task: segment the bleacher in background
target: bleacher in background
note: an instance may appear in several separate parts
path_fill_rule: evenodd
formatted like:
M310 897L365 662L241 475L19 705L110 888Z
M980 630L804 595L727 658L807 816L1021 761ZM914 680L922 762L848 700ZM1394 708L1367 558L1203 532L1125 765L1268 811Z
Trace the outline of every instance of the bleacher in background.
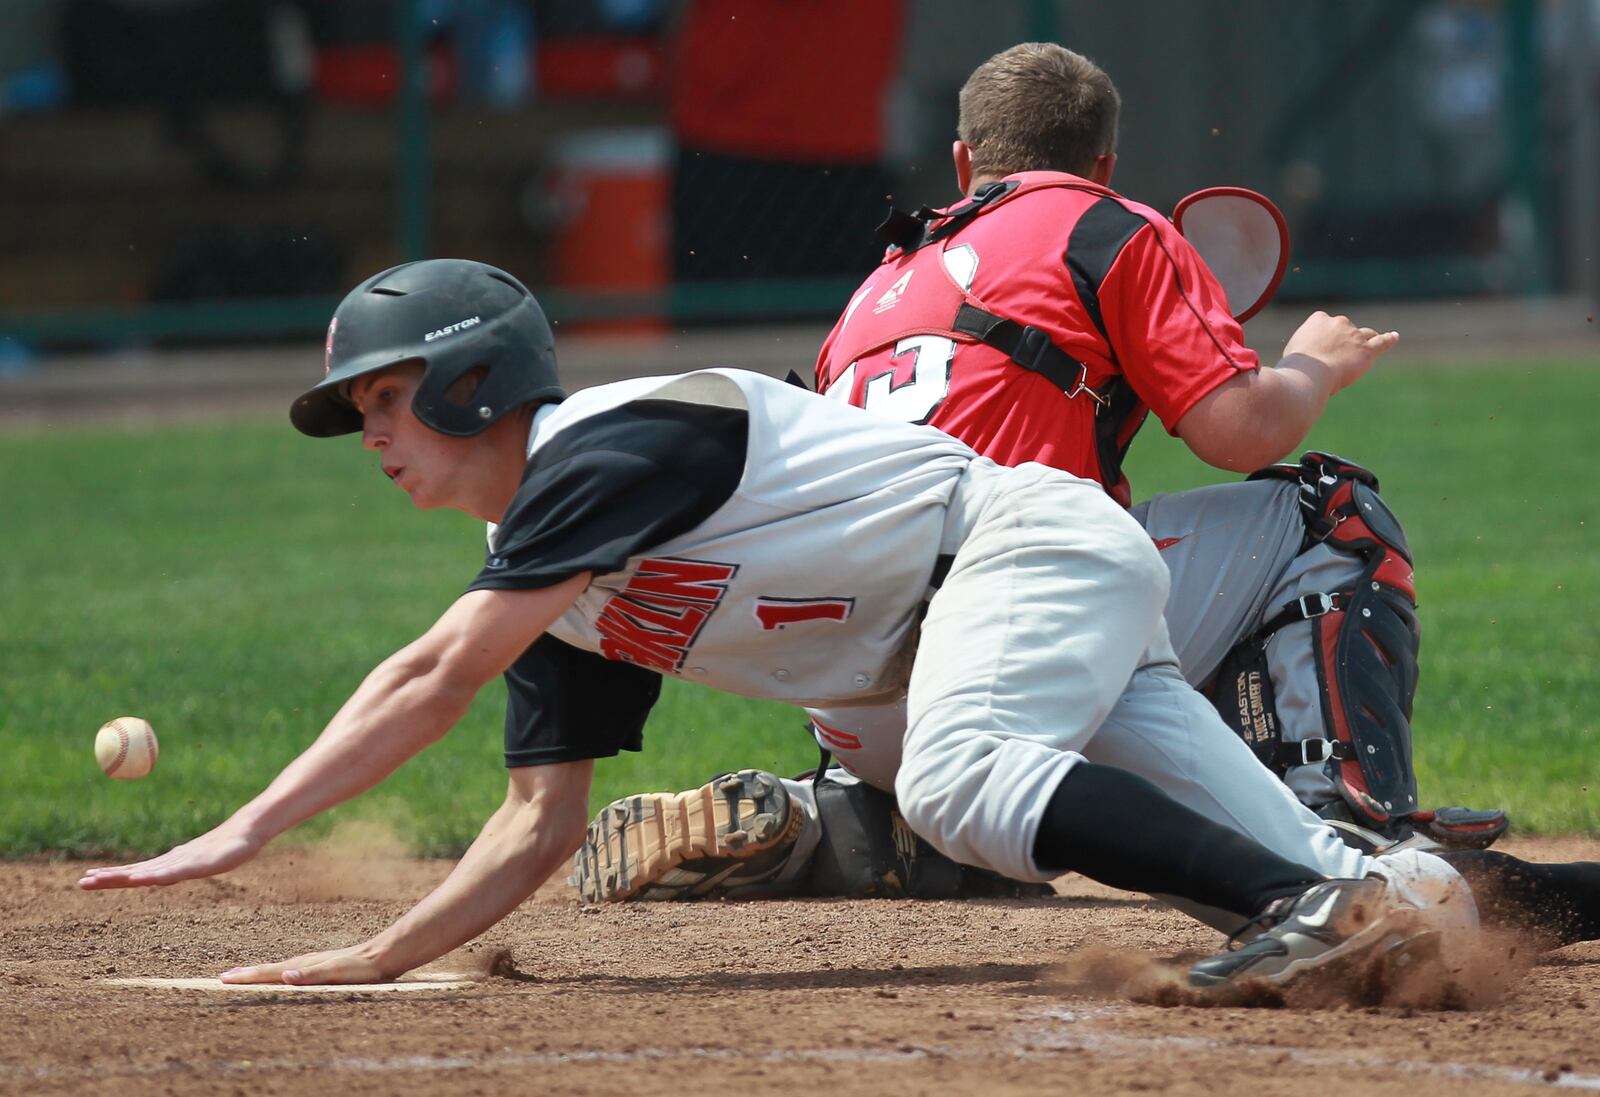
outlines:
M959 83L985 57L1021 39L1051 37L1100 61L1124 93L1117 187L1162 209L1206 184L1253 185L1283 205L1295 240L1294 267L1280 295L1330 301L1354 297L1594 291L1600 164L1600 41L1588 0L1354 0L1286 8L1273 0L1129 0L1114 6L1020 0L987 6L982 19L954 0L254 0L6 0L0 7L0 337L9 349L310 332L348 284L374 269L418 255L466 255L501 264L536 286L557 315L641 324L828 316L874 255L871 228L887 208L954 201L948 158Z

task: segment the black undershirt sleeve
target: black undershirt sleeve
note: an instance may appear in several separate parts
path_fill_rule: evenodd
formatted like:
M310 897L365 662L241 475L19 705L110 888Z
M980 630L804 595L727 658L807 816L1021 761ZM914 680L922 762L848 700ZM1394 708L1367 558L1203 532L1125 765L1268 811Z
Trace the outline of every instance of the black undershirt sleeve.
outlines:
M745 411L657 400L636 401L572 424L539 448L529 461L519 489L498 529L484 567L468 589L533 589L552 585L584 571L600 574L620 569L628 558L694 528L731 498L743 474L749 421ZM545 634L506 671L505 761L509 768L608 757L642 748L642 728L660 690L660 675L630 664L610 661Z
M505 760L507 767L539 765L613 756L623 750L642 750L642 729L660 690L661 680L657 673L572 647L547 634L534 643L505 674L508 696L505 721Z

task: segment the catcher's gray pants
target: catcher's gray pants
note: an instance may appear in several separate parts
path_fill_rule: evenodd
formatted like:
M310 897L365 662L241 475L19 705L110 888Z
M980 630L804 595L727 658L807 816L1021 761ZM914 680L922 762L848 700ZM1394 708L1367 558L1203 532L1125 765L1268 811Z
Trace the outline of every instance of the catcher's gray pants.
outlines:
M1152 781L1181 803L1244 832L1282 855L1332 876L1362 875L1370 861L1341 842L1259 763L1182 676L1162 618L1169 576L1147 534L1096 485L1032 464L1009 471L981 460L964 476L952 503L944 540L955 561L928 605L910 683L900 757L895 759L894 708L821 713L862 746L837 752L865 779L882 785L889 778L911 827L948 856L1023 880L1048 880L1031 858L1036 829L1051 796L1074 764L1085 758L1125 768ZM870 727L873 716L889 721L882 729Z
M1172 578L1165 620L1185 678L1196 686L1207 682L1228 652L1299 595L1351 590L1362 574L1363 561L1318 544L1300 553L1305 527L1298 510L1297 484L1276 479L1234 483L1157 496L1131 509L1158 548ZM1280 733L1285 743L1333 737L1324 724L1311 640L1312 622L1301 620L1281 628L1266 643L1266 656L1275 694ZM1302 802L1314 807L1339 796L1323 764L1293 766L1283 778Z

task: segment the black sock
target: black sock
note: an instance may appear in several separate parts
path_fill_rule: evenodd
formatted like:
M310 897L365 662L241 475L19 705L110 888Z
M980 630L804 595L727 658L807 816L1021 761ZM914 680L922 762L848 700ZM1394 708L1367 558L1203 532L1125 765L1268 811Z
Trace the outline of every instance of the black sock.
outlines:
M1074 871L1096 881L1124 890L1172 895L1248 917L1257 915L1274 899L1299 892L1324 878L1321 874L1280 857L1241 832L1211 820L1172 799L1150 781L1115 767L1080 762L1071 769L1053 794L1034 841L1034 861L1045 871Z
M1600 862L1532 863L1492 850L1446 850L1437 854L1457 869L1472 887L1483 925L1534 932L1554 939L1563 945L1579 941L1600 939Z

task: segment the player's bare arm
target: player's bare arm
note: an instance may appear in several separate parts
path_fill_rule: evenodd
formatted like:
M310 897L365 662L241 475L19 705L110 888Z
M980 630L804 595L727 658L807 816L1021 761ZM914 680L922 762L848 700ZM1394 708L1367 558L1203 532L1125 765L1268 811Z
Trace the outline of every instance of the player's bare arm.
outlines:
M1289 339L1277 368L1240 373L1205 396L1178 422L1177 433L1196 456L1216 467L1245 473L1278 462L1297 449L1320 417L1332 395L1360 379L1381 355L1399 342L1398 332L1359 327L1346 316L1333 316L1321 311L1312 314Z
M298 956L282 962L233 969L222 974L223 982L312 984L363 983L391 979L441 956L481 934L521 904L573 854L584 836L593 761L511 769L507 797L446 880L396 923L368 941L347 948Z
M312 746L287 766L263 792L217 828L154 859L124 866L90 869L78 883L85 890L170 884L225 872L250 859L276 835L378 784L407 760L447 733L465 712L477 690L504 671L575 600L589 582L586 572L549 588L469 592L456 601L426 634L379 665L343 706Z

